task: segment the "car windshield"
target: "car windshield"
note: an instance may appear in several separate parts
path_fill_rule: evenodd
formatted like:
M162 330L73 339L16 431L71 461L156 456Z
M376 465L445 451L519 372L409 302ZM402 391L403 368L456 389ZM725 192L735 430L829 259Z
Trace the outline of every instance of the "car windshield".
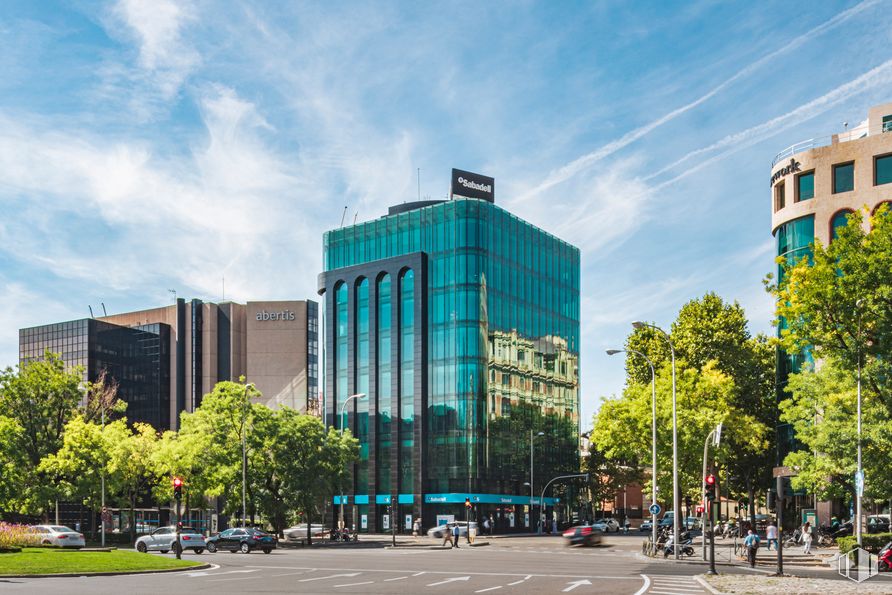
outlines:
M181 527L180 530L181 533L197 533L197 531L192 527Z
M255 535L262 536L267 534L264 531L256 529L247 529L246 532L251 535Z
M49 528L55 532L74 532L70 528L63 526L52 526Z

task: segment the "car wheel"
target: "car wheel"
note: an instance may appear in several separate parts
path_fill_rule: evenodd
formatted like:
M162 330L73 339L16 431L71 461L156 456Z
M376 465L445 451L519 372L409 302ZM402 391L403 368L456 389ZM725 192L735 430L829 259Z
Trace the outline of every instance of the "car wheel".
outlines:
M164 554L168 553L169 550L165 549L159 550L160 552L160 553Z
M139 542L141 543L138 543L136 548L138 552L142 553L146 553L147 551L147 547L145 543L143 542Z
M195 548L194 551L197 554L202 554L204 550L204 548Z
M207 549L209 553L216 553L217 549L216 543L212 542L208 542L207 545Z
M264 554L270 554L272 550L270 549L272 548L263 548L262 550Z
M250 547L248 543L244 542L240 545L239 551L240 549L241 553L246 554L250 553Z
M43 540L42 543L44 545L52 545L51 541L47 540Z

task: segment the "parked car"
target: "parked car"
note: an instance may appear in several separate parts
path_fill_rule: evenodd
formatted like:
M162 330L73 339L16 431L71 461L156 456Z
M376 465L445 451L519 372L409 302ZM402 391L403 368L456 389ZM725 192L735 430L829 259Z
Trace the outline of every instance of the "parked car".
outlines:
M620 532L620 526L618 522L614 519L610 518L602 518L595 520L592 526L597 530L605 533L613 531L614 532Z
M658 522L658 527L662 528L665 527L672 527L673 525L674 511L666 511L663 516Z
M150 551L159 551L163 554L175 549L176 539L176 526L167 526L156 529L149 534L139 537L135 543L136 550L143 553ZM180 543L182 550L192 550L197 554L201 554L207 546L204 536L192 527L185 526L180 528Z
M685 519L684 529L689 530L697 530L701 529L702 524L700 518L690 516Z
M232 552L239 551L246 554L256 549L260 549L263 553L268 554L277 547L277 538L261 530L249 528L232 528L224 531L207 539L207 548L209 552L213 553L219 550L227 550Z
M286 538L291 539L303 539L307 537L307 523L302 523L288 528L282 531ZM324 537L329 531L321 524L311 524L310 529L312 537Z
M586 524L572 527L563 532L563 536L567 541L567 546L580 545L588 547L601 544L601 539L600 530L595 528L595 526Z
M644 520L639 527L639 531L644 532L648 532L652 531L652 521L650 520Z
M71 529L67 526L51 525L34 525L28 531L36 535L41 545L52 545L62 547L66 547L81 548L85 546L85 542L84 535Z
M452 527L457 523L459 526L460 537L466 537L468 530L467 522L463 521L459 521L450 523L430 528L427 532L427 536L437 539L443 539L445 535L445 531L448 529L451 535ZM479 531L477 522L471 520L470 525L477 533L479 536Z
M867 534L884 533L890 531L890 515L872 515L867 517Z

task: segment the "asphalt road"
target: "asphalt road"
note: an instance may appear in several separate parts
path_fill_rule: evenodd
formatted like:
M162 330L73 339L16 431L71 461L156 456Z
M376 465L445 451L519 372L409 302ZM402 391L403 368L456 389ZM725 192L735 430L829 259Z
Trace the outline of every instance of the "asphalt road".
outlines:
M646 559L640 553L641 536L610 536L601 548L566 548L559 537L504 538L488 540L489 546L446 550L430 549L431 542L405 540L406 547L399 548L334 546L330 547L278 550L268 555L257 552L248 555L225 552L183 555L215 565L212 569L166 574L63 578L0 579L3 594L38 593L143 594L201 592L226 593L424 593L429 595L464 593L589 593L677 595L700 595L708 593L693 576L705 572L705 565ZM825 578L835 578L831 570L815 569L804 573ZM753 573L748 568L720 566L722 572Z

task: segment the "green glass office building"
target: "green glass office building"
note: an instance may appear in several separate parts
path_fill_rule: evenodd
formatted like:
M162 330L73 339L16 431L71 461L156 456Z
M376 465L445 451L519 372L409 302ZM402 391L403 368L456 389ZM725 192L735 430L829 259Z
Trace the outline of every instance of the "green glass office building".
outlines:
M325 416L329 426L350 428L360 441L361 453L344 496L347 524L366 531L409 530L415 517L427 527L450 518L464 520L466 500L474 504L472 519L492 515L499 531L525 531L530 525L530 439L539 433L533 447L536 495L551 477L578 469L580 250L485 200L457 198L452 200L403 203L379 219L327 232L324 236L324 271L320 276L319 291L325 302ZM549 513L566 514L566 499L550 491L545 504ZM358 393L367 397L347 400Z

